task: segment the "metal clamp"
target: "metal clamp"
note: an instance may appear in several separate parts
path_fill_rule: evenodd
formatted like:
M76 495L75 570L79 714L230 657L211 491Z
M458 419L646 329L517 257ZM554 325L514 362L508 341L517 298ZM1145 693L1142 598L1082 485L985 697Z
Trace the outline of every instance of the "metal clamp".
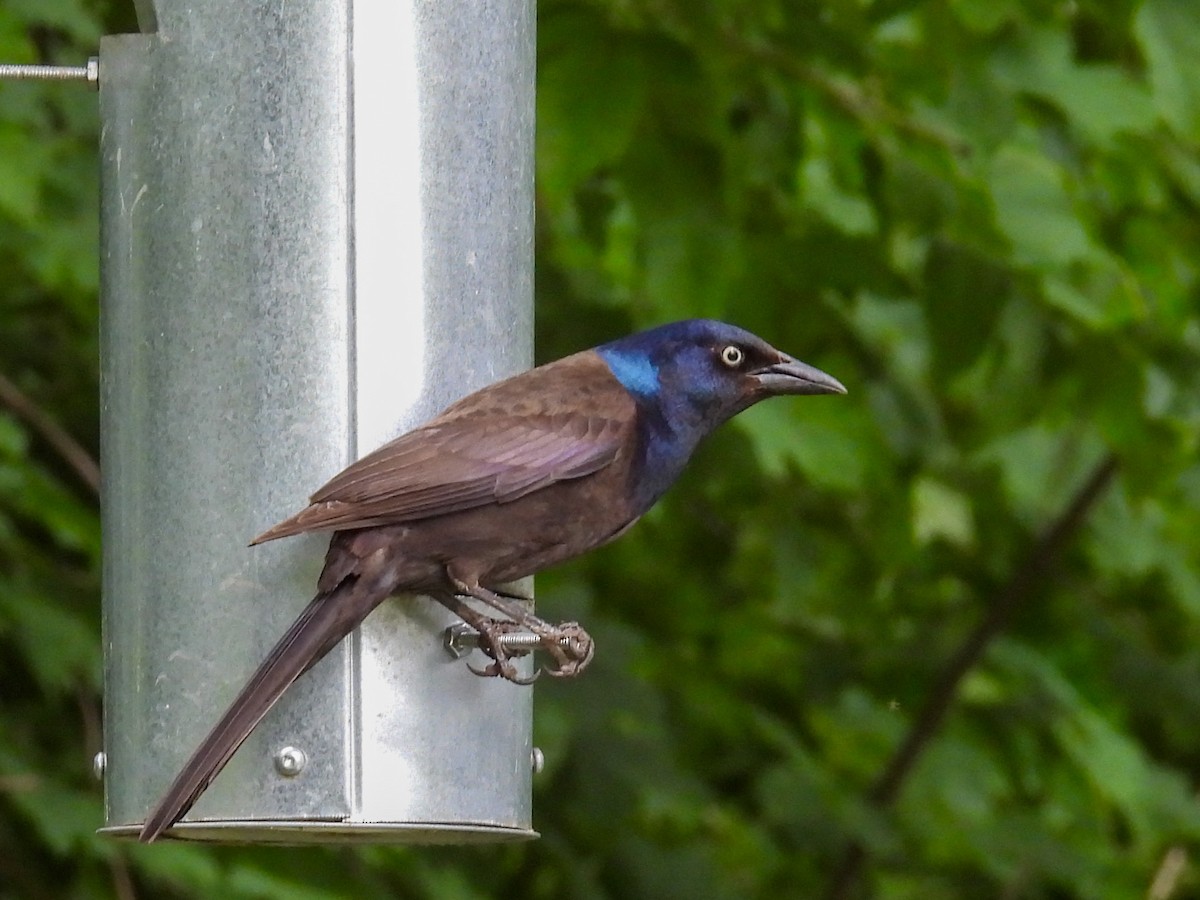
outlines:
M94 90L99 88L99 58L94 56L89 58L85 66L64 66L25 64L0 64L0 80L80 81L87 82Z

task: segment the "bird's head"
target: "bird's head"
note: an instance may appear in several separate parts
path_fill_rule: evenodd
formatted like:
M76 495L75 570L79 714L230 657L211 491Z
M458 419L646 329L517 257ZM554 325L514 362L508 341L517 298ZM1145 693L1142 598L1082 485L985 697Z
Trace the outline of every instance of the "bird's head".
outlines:
M699 319L671 323L602 345L596 349L620 383L638 399L640 407L657 409L672 428L695 432L697 439L751 405L772 396L790 394L804 395L846 393L842 384L833 377L782 352L746 330L719 321Z

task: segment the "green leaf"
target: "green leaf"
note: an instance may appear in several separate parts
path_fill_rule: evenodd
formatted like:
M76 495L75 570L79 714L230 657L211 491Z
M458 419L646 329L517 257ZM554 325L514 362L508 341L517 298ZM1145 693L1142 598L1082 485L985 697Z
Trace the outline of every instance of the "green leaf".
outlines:
M0 631L11 632L43 690L50 694L57 692L69 692L77 686L81 679L91 684L97 684L102 665L96 623L82 617L78 611L65 609L61 601L38 597L21 584L0 582L4 589L0 598Z
M979 452L980 461L998 464L1009 503L1027 521L1041 527L1048 517L1063 509L1083 478L1103 453L1103 445L1093 433L1062 433L1040 424L1008 433Z
M26 432L12 416L0 410L0 464L18 461L25 457L28 447L28 437Z
M23 226L30 225L38 214L40 206L40 184L36 176L45 157L44 150L20 130L0 123L0 213L6 214Z
M856 148L836 146L830 134L817 117L809 117L805 124L805 142L808 149L798 175L800 202L848 235L867 235L876 233L878 226L873 208L865 196L838 184L838 169L846 166L846 151L853 153Z
M970 501L964 494L932 478L920 478L912 484L912 524L914 539L922 545L940 539L959 546L968 546L974 543L975 531Z
M993 32L1005 24L1019 18L1021 14L1021 4L1016 0L954 0L950 5L956 15L966 27L984 34Z
M944 377L952 376L975 361L991 339L994 326L1012 290L1012 280L1007 270L996 260L971 249L945 240L935 240L928 252L924 273L926 285L926 319L938 371Z
M1195 140L1200 134L1200 8L1191 0L1145 0L1137 14L1135 30L1147 59L1154 102L1161 115L1181 134Z
M1154 304L1148 286L1139 283L1133 278L1126 263L1104 255L1095 257L1091 266L1078 269L1068 277L1049 275L1043 280L1043 298L1049 303L1094 330L1109 330L1146 318L1151 312L1152 304L1161 308L1162 304Z
M70 33L76 39L93 43L97 42L102 32L98 26L94 8L81 0L55 0L49 3L42 0L6 0L6 5L19 17L31 24L35 23L44 28L48 26Z
M618 160L630 146L645 105L648 69L638 46L615 39L600 22L589 16L559 14L539 22L542 51L537 92L539 177L542 188L560 203L600 166Z
M1074 262L1086 262L1094 258L1097 252L1066 188L1066 177L1061 168L1046 157L1015 145L1004 147L993 159L987 176L995 208L996 223L1012 245L1015 261L1019 264L1037 268L1058 269Z
M11 798L35 829L50 851L63 856L95 842L97 804L95 795L60 786L56 781L46 780L37 785L33 790L14 792Z
M1097 142L1109 142L1119 134L1142 131L1153 127L1156 118L1154 106L1147 91L1121 67L1101 64L1079 64L1075 59L1071 35L1060 29L1045 27L1033 33L1012 56L1003 57L997 71L1019 88L1056 104L1062 115L1088 139Z
M740 418L739 423L746 429L754 443L756 454L767 473L776 478L783 477L793 464L816 486L838 491L855 492L865 488L868 476L871 422L863 406L847 409L848 404L829 402L827 397L813 402L792 404L782 401L763 404Z

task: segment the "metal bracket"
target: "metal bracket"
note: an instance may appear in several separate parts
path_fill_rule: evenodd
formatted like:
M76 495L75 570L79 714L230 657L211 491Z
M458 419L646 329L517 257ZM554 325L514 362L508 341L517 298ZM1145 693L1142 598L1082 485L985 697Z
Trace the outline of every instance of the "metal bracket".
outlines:
M89 58L85 66L65 66L22 64L0 64L0 80L78 81L87 82L95 91L99 86L99 58L94 56Z

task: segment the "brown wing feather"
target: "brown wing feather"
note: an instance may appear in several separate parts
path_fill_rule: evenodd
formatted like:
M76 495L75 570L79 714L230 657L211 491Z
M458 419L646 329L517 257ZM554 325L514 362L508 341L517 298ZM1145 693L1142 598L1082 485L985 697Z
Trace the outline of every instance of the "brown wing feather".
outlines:
M633 421L633 401L599 358L587 351L519 375L470 395L424 426L399 437L351 465L312 495L310 506L254 539L253 544L304 532L395 524L464 510L490 503L506 503L559 481L583 477L611 463L620 452Z

